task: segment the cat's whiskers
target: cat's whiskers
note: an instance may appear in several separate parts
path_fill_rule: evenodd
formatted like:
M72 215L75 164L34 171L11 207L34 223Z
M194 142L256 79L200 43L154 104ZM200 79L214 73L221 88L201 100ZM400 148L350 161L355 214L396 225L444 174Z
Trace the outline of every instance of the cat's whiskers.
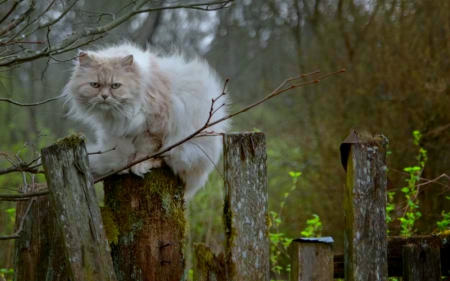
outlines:
M120 112L128 119L132 119L132 117L128 115L123 111L121 110L119 105L113 104L113 107L111 108L116 109Z

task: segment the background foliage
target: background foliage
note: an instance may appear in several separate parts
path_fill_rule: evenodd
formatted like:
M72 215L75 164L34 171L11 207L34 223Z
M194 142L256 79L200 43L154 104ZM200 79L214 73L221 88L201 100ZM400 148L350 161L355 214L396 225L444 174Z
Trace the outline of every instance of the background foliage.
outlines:
M450 171L450 39L450 1L399 0L238 0L232 8L211 12L191 10L168 10L139 15L126 22L95 43L101 45L128 38L142 45L148 42L168 48L174 45L186 51L202 54L223 77L231 78L229 85L234 108L239 108L267 94L286 78L319 69L325 72L346 68L347 72L324 83L286 93L234 119L233 131L251 131L255 128L267 133L270 209L277 212L283 201L282 219L277 227L286 239L299 237L314 213L321 217L322 236L334 236L336 251L342 251L343 243L343 188L345 175L340 163L339 145L352 130L382 133L390 139L389 174L395 194L391 211L390 235L399 234L402 229L398 217L402 216L408 203L402 188L408 186L410 192L418 185ZM0 102L0 151L13 155L27 142L42 147L73 131L83 131L92 136L88 129L65 117L66 110L59 100L37 107L19 107ZM23 64L15 68L0 68L0 96L24 102L35 102L58 95L68 78L71 61L75 55L75 51L46 59ZM216 252L221 250L224 238L220 217L222 206L221 177L216 173L205 188L189 204L190 232L188 249L195 242L205 242ZM449 182L444 179L417 188L412 214L420 213L410 231L428 234L437 229L435 222L448 215L449 202L442 195L447 191ZM52 42L59 40L83 24L97 20L93 15L117 11L124 2L119 0L79 1L60 24L66 31L48 34L46 30L38 31L31 40L42 40L48 36ZM13 233L10 211L14 204L0 201L0 235ZM11 242L0 241L0 268L11 268L13 264ZM0 176L1 194L21 185L20 175ZM417 164L418 146L426 151L426 165ZM51 1L39 1L36 13L45 8ZM292 188L292 171L302 173ZM417 143L411 135L416 130L422 133ZM0 15L7 13L7 5L0 5ZM0 169L10 165L0 158ZM111 21L111 17L103 16L100 23ZM25 45L32 50L41 47L37 45ZM45 135L36 141L37 131ZM0 54L7 48L0 43ZM18 9L25 9L27 0ZM33 150L28 145L25 154ZM411 167L410 171L403 171L403 167ZM421 168L418 174L412 166ZM179 1L186 4L194 1Z

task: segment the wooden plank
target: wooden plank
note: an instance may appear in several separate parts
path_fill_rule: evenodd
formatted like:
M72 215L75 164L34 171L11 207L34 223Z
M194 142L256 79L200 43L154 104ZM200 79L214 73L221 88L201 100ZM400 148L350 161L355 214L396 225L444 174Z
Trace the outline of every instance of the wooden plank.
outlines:
M92 281L102 280L106 281L116 280L114 272L109 248L94 188L93 178L89 170L89 164L83 136L79 135L73 135L59 141L52 146L42 149L42 159L53 208L56 214L56 221L64 246L64 252L71 280L79 280Z
M345 231L344 237L345 257L345 272L346 280L387 280L387 226L385 218L387 177L386 172L386 149L387 139L380 135L374 136L355 133L357 141L351 145L347 161L347 181L344 199L344 209Z
M20 236L15 242L14 267L14 280L18 281L23 280L62 281L67 281L69 278L64 255L60 255L63 251L63 246L56 223L56 218L48 196L42 196L36 198L24 222ZM28 201L22 201L17 203L16 216L16 225L20 223L30 203L29 199Z
M333 281L333 251L332 244L320 242L302 241L296 241L294 240L289 247L289 251L291 259L291 274L290 281L297 281L309 280L313 281Z
M426 244L431 245L431 247L436 247L440 248L441 270L443 275L450 275L450 245L448 237L441 237L436 235L429 236L400 237L388 237L388 277L398 277L403 275L403 255L402 253L404 245L411 244L417 245ZM344 278L344 255L334 255L334 278Z
M414 244L408 244L403 246L403 281L441 281L440 253L440 248L433 244L425 243L420 245Z
M224 171L225 187L224 220L226 235L226 242L225 253L227 257L227 270L230 280L242 281L265 280L270 280L268 225L268 202L265 137L263 133L234 133L224 135Z
M185 230L184 187L179 178L175 176L169 168L165 167L160 169L154 169L143 179L134 175L118 175L109 177L104 181L105 197L105 207L102 211L106 226L109 240L111 244L113 261L117 276L119 281L166 281L181 280L185 272L185 258L184 254Z

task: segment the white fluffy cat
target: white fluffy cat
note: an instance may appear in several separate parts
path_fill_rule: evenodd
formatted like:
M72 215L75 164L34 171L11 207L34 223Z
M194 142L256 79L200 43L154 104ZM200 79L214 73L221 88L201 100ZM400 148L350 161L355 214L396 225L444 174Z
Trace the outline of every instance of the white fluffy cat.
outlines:
M222 93L223 83L207 63L199 58L189 59L178 53L161 56L148 50L144 50L128 43L93 51L80 52L70 80L64 90L63 95L70 106L69 114L93 127L97 136L97 143L88 147L88 151L105 151L115 147L115 150L102 154L93 155L89 157L92 172L96 176L102 175L124 166L136 159L155 153L193 133L204 125L209 116L212 100ZM189 198L206 182L209 174L219 160L222 149L222 137L197 137L171 150L164 159L167 164L185 183L185 197ZM161 165L161 160L153 159L131 166L131 172L140 176ZM226 95L220 98L215 104L217 111L213 116L212 121L226 116L226 106L219 108L224 103L228 104ZM226 121L207 129L216 133L226 132L230 124Z

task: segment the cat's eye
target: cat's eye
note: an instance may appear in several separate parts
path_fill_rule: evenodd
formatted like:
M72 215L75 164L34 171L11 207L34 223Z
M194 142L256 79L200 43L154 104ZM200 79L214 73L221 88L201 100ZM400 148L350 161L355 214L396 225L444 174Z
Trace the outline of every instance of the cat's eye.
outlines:
M100 86L100 84L96 82L92 82L91 81L90 86L94 88L99 88Z
M119 83L113 83L112 85L111 83L111 88L113 89L117 89L122 85Z

